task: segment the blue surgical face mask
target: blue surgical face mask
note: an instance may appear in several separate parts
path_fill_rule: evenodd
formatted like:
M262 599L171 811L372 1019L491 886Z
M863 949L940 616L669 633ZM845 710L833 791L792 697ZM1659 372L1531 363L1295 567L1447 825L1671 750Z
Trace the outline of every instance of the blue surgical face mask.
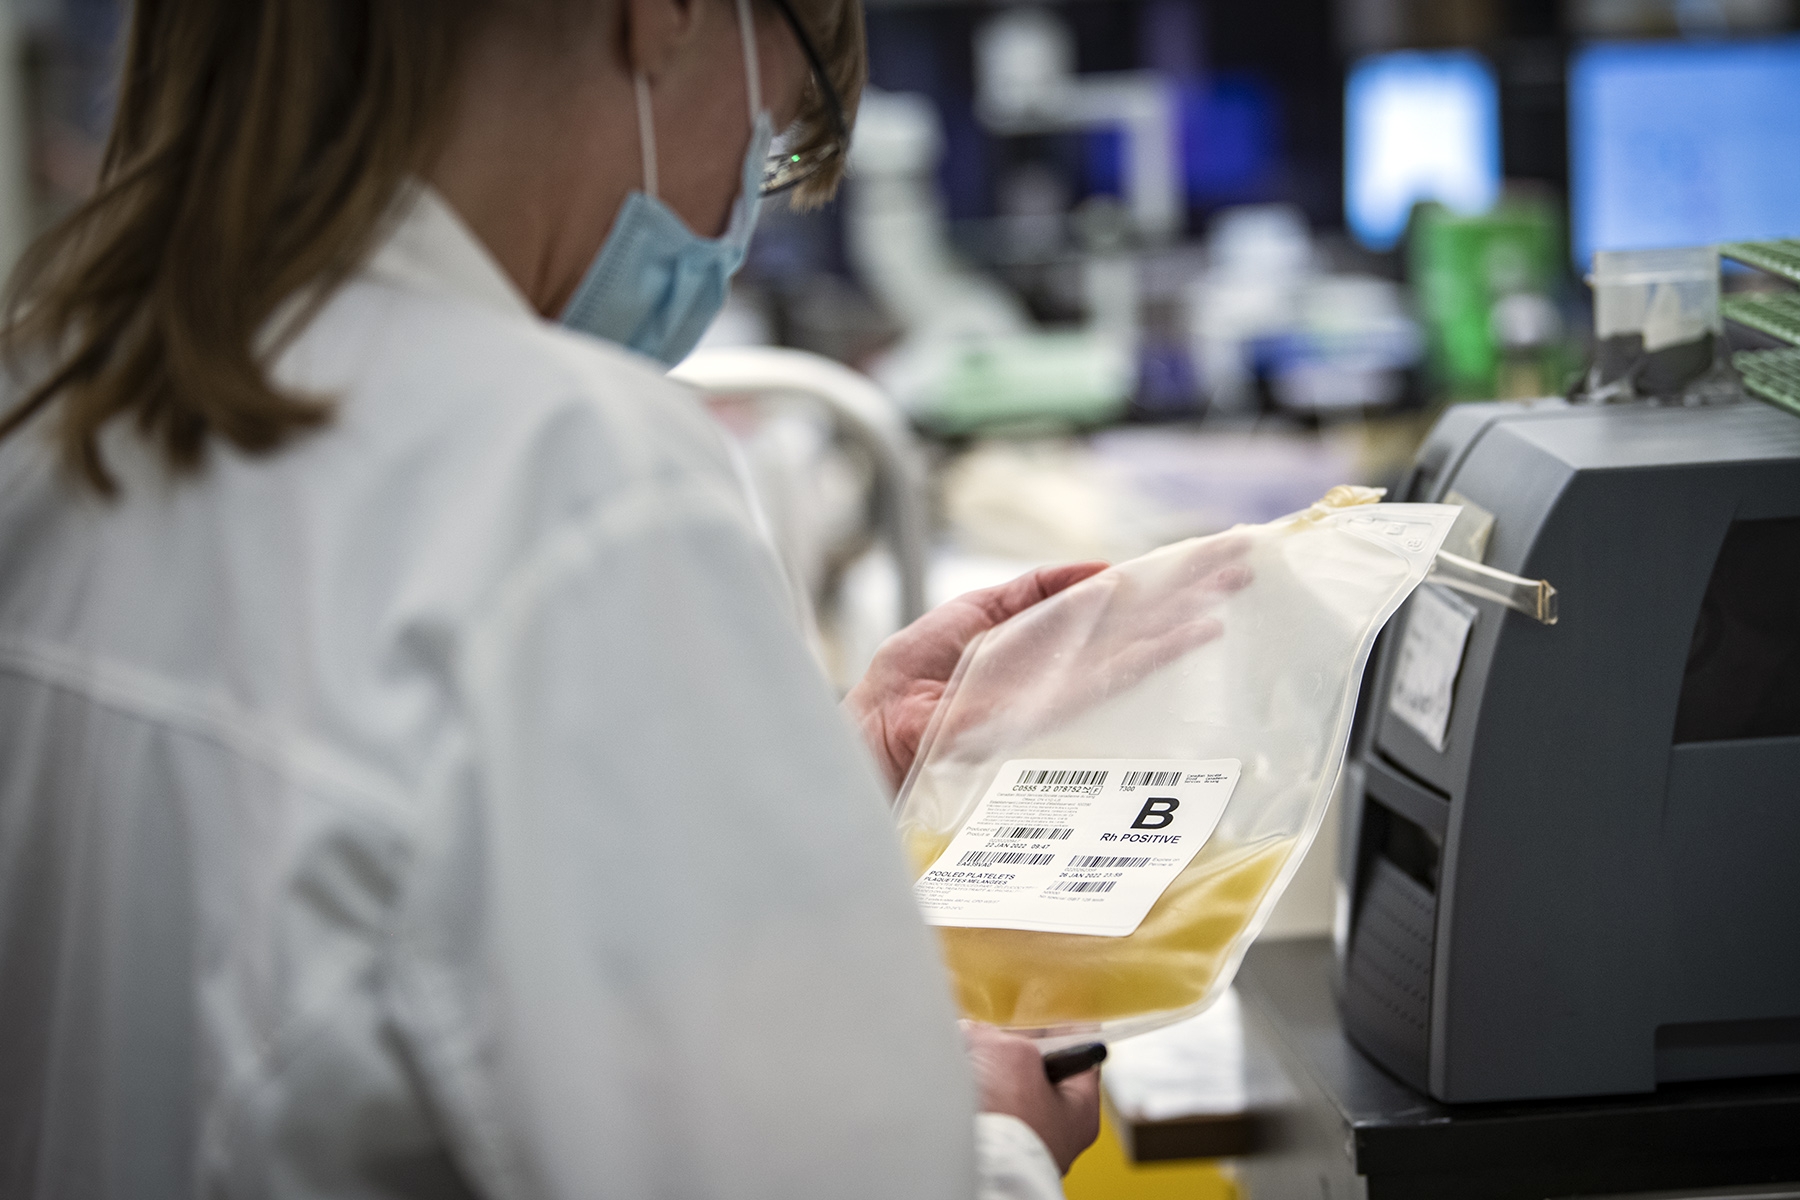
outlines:
M645 187L629 194L597 256L559 319L564 326L619 343L671 366L688 355L724 304L732 275L741 267L759 211L762 170L772 139L772 119L762 107L753 28L747 0L737 0L738 19L744 44L751 122L739 188L726 231L714 239L694 234L677 214L657 197L657 173L649 88L641 73L634 79Z

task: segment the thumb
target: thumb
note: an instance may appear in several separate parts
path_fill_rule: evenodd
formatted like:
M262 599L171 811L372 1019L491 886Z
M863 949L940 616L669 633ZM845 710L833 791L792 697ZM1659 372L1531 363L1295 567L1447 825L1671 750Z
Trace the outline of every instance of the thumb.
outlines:
M1065 1101L1080 1105L1097 1105L1102 1073L1098 1067L1092 1067L1082 1073L1061 1081L1055 1085Z

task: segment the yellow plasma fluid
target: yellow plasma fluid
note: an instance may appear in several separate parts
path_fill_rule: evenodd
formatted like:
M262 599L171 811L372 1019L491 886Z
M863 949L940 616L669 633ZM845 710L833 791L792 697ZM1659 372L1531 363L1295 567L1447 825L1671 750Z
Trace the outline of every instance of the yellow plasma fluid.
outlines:
M1004 1028L1026 1029L1095 1022L1182 1008L1199 1001L1212 985L1236 939L1250 921L1292 847L1292 839L1282 838L1246 845L1209 843L1168 887L1132 935L1115 937L993 929L936 927L963 1015ZM955 835L912 828L905 837L917 874L927 870Z

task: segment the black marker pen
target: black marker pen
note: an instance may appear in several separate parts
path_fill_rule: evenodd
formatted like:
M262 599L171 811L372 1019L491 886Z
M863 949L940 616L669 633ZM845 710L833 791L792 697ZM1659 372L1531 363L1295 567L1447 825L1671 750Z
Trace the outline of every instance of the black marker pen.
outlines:
M1094 1042L1071 1046L1044 1055L1044 1068L1049 1082L1053 1085L1098 1066L1106 1059L1108 1052L1105 1043Z

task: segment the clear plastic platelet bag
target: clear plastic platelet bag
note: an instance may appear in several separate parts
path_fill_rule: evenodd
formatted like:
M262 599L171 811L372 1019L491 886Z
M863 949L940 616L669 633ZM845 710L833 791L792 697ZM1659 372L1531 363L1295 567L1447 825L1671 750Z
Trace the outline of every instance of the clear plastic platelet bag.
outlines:
M896 805L899 827L916 871L915 893L928 924L936 926L963 1015L1055 1043L1131 1036L1198 1012L1224 991L1323 819L1343 764L1359 683L1377 633L1425 576L1458 510L1453 505L1376 503L1378 490L1337 487L1312 508L1277 521L1171 545L1087 579L995 628L967 648L934 716Z

